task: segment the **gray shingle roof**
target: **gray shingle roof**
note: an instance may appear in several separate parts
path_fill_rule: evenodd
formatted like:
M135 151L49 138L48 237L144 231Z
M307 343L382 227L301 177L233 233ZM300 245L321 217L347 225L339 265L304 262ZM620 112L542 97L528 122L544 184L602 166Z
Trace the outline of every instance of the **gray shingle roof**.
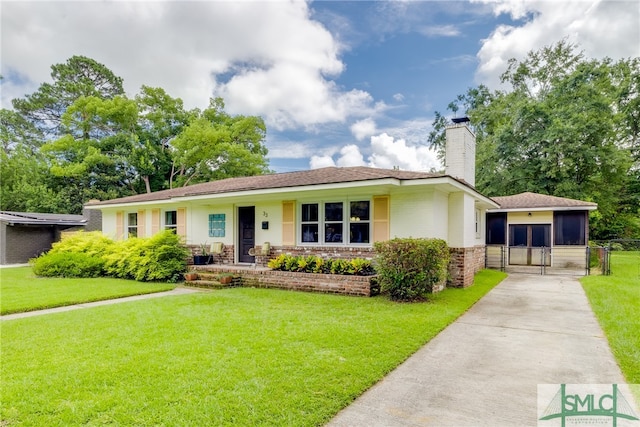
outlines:
M50 225L73 226L82 226L86 224L87 220L82 215L60 214L37 213L25 212L0 211L0 221L12 224L35 225Z
M136 195L100 202L90 202L86 205L92 206L109 204L145 202L167 200L172 198L212 194L218 194L257 190L342 183L392 178L400 180L407 180L442 177L446 175L441 174L362 167L329 167L318 169L247 177L231 178L150 193Z
M524 192L517 195L493 197L491 198L500 205L500 209L518 209L541 208L576 208L593 209L597 207L596 203L589 202L578 200L547 195L529 192Z

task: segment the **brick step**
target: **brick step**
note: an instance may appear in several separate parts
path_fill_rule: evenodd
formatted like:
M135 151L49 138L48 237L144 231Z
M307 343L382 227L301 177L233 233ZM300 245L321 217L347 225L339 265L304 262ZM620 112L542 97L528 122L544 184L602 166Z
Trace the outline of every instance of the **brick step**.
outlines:
M196 279L198 280L185 281L183 285L188 286L206 288L213 289L226 288L235 286L233 282L223 284L216 280L208 280Z

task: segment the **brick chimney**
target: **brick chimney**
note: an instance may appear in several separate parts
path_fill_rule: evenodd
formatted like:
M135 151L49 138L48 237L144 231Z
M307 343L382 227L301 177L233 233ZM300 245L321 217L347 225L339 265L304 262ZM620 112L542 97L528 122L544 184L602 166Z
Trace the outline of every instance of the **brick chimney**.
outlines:
M463 180L471 186L475 186L475 157L476 143L475 134L471 131L467 125L470 120L466 117L453 119L453 124L446 127L446 143L445 166L445 173L453 177Z

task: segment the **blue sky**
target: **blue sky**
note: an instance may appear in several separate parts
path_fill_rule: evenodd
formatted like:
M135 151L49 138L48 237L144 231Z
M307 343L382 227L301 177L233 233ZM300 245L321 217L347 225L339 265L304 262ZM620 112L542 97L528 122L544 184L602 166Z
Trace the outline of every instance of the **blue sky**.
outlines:
M102 63L124 79L127 94L134 97L142 84L164 88L171 95L183 99L187 107L205 107L210 96L223 96L229 113L262 115L268 126L267 146L272 170L280 172L332 165L344 166L357 165L422 170L441 167L426 142L435 111L445 112L447 104L470 87L482 83L497 89L508 58L523 58L527 52L564 39L579 44L587 56L619 58L640 56L640 7L637 1L476 0L472 2L444 1L343 2L236 1L232 2L196 1L118 2L84 1L1 2L2 107L9 108L11 99L30 93L49 78L50 66L74 55L85 55Z

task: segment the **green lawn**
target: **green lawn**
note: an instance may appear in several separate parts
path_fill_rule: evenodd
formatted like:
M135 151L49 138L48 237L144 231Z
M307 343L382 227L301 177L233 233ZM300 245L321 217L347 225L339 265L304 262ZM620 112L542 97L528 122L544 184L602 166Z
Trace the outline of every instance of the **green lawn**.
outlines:
M640 254L636 252L612 252L612 276L592 276L584 277L581 281L593 309L605 333L614 354L628 383L633 384L640 384Z
M108 278L76 279L64 278L44 278L33 276L31 267L17 267L0 269L0 314L5 314L43 309L81 303L156 292L173 289L176 284L158 283L145 283L128 280Z
M427 342L506 276L500 271L484 271L479 274L475 285L467 289L447 289L428 302L410 304L393 303L383 297L365 298L264 289L238 288L133 302L3 322L1 341L2 397L0 423L55 426L82 425L271 425L306 426L322 424Z

